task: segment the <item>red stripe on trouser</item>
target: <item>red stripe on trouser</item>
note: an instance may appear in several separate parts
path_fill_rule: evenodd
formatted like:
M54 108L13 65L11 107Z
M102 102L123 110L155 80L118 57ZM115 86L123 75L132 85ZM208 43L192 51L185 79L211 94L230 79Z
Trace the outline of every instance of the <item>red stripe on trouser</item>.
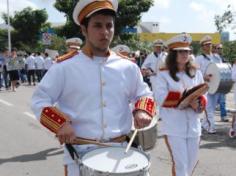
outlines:
M168 141L167 135L164 136L165 142L166 144L171 156L172 160L172 176L176 176L175 164L173 155L170 145Z

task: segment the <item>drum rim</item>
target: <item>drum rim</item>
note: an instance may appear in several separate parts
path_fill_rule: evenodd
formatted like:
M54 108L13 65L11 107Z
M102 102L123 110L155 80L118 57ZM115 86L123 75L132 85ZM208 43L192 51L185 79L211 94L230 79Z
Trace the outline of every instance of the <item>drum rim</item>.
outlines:
M125 152L125 147L119 146L112 146L110 147L101 147L94 149L91 150L86 153L81 157L80 162L80 167L81 169L85 168L94 171L92 172L102 173L117 174L115 175L125 174L129 173L130 174L143 172L148 171L151 165L150 158L151 157L147 154L145 152L133 147L130 148L130 150L133 150L137 152L141 153L146 157L148 161L148 165L145 167L136 171L128 172L121 172L117 173L111 172L107 172L95 169L88 166L83 163L83 157L85 157L87 153L93 152L93 151L102 149L111 148L123 148Z
M215 86L213 86L209 86L211 85L210 82L205 82L207 83L209 87L208 92L209 94L213 94L216 93L220 84L220 79ZM206 69L205 74L207 74L208 70L211 65L215 66L217 69L217 73L220 77L220 75L217 64L219 63L217 63L212 62L208 64ZM213 87L213 91L212 88L212 87Z

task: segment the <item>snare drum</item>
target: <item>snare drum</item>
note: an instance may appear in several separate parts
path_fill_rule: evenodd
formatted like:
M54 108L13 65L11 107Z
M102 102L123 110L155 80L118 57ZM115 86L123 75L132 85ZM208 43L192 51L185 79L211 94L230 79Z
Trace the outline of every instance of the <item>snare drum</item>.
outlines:
M226 63L210 63L208 66L205 74L209 75L210 73L212 76L209 82L207 82L207 83L209 87L208 93L212 94L217 93L222 93L226 94L227 93L231 90L233 85L233 81L231 77L232 72L231 65Z
M157 137L157 116L153 117L152 121L149 126L142 129L139 129L134 141L134 143L138 145L139 146L141 146L144 151L150 150L154 148L156 143ZM134 131L133 129L129 137L131 137ZM134 127L133 128L134 130Z
M127 154L126 152L125 154L125 148L121 147L105 147L103 148L99 148L91 151L82 156L80 166L80 172L81 176L120 176L118 175L125 176L147 176L150 166L150 161L149 157L145 153L131 147Z

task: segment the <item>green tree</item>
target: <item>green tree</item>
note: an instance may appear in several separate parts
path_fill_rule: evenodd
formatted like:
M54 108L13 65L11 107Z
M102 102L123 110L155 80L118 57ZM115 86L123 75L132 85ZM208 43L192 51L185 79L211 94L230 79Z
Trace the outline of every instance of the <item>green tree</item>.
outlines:
M52 44L46 48L56 50L58 50L60 53L61 54L66 52L66 46L65 39L61 37L54 35L52 38Z
M230 4L229 6L228 4L227 10L221 15L215 15L214 20L215 18L215 24L218 32L222 33L224 29L228 27L233 21L233 14L231 8Z
M10 17L10 21L11 25L14 29L12 33L12 40L13 46L20 47L25 46L36 47L41 36L40 37L40 32L43 27L50 25L46 23L48 17L47 13L45 9L39 10L33 10L32 8L28 7L20 11L15 13L13 17ZM7 24L7 15L3 13L3 18Z
M8 39L7 36L7 30L1 30L0 28L0 50L4 50L4 48L6 48L8 40L7 42Z
M148 11L149 9L153 4L153 0L119 0L119 5L116 22L116 36L119 35L123 40L122 35L122 31L123 27L127 27L125 26L131 27L135 26L139 22L141 18L141 14ZM76 0L66 0L68 1L60 0L56 0L55 5L54 3L55 8L61 12L65 13L65 15L67 19L65 26L61 28L61 31L58 31L60 35L65 34L63 35L67 38L74 36L82 37L79 28L73 21L72 16L73 10L77 2ZM125 35L124 40L129 39L129 37L133 38L131 37L133 36L129 36Z
M224 42L223 50L224 56L227 61L231 63L233 63L233 59L234 61L236 58L236 41L230 41L228 42Z

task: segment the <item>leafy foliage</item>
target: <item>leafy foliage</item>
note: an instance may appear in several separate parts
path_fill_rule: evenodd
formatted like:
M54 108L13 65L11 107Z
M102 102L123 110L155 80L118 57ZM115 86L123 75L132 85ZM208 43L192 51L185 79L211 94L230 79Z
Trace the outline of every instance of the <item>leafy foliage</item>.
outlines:
M15 13L14 17L10 17L10 21L11 25L14 29L12 33L12 42L14 46L19 47L26 45L33 47L35 47L40 37L40 32L42 28L49 25L50 24L46 24L47 19L48 17L47 13L45 9L39 10L33 10L32 8L28 7L20 11ZM3 13L3 18L7 24L7 15Z
M6 48L8 40L7 42L8 39L7 38L7 30L1 30L0 28L0 50L4 50Z
M236 60L236 41L228 41L230 42L225 42L223 45L223 54L225 58L228 62L233 63L234 60Z
M144 12L148 11L149 9L153 4L153 0L119 0L119 5L116 22L116 34L114 35L121 35L122 28L127 26L132 27L136 25L138 25L137 24L141 18L141 14ZM55 8L61 12L65 13L65 15L67 19L65 26L58 31L60 35L63 34L67 38L74 36L76 36L81 37L81 33L78 26L73 22L73 20L72 16L73 10L77 2L76 0L66 0L68 1L60 0L56 0L55 5L54 3Z
M215 15L214 20L215 18L215 24L217 28L217 32L218 31L221 33L227 26L233 22L233 14L231 8L230 4L229 6L228 4L227 10L223 13L222 17L221 15Z

